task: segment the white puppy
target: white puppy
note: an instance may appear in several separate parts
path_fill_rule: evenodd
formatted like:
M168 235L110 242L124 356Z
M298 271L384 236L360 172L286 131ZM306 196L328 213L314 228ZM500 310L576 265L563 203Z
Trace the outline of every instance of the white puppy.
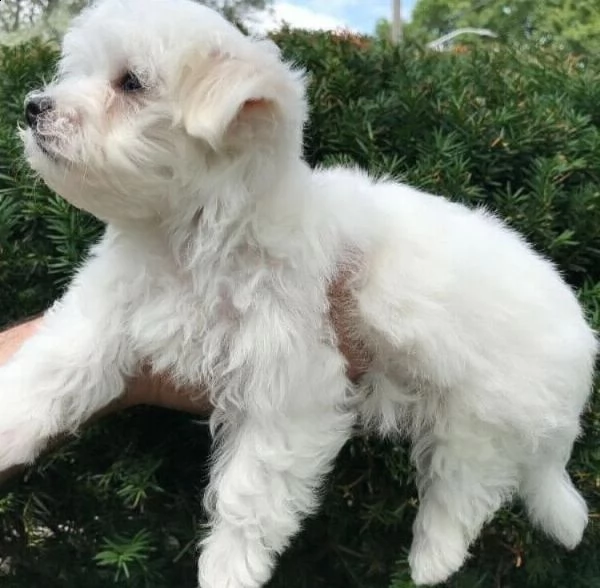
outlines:
M460 567L481 527L515 491L523 498L535 523L570 549L578 545L587 522L586 506L565 471L591 384L596 342L577 301L554 267L495 217L389 181L375 181L355 169L310 170L301 158L302 130L307 113L303 75L282 62L273 43L249 39L214 12L189 0L104 0L83 13L66 36L56 81L26 101L29 128L22 133L31 166L64 198L108 223L106 233L63 297L47 314L42 328L0 372L0 468L33 460L50 436L71 429L122 393L125 378L144 362L186 384L210 383L215 410L211 420L216 439L207 503L211 521L198 568L202 588L253 588L268 582L276 558L318 504L319 487L359 416L385 433L405 433L411 436L421 498L409 563L416 583L439 583ZM372 368L361 390L352 391L328 316L327 286L341 268L353 267L354 331L375 354Z

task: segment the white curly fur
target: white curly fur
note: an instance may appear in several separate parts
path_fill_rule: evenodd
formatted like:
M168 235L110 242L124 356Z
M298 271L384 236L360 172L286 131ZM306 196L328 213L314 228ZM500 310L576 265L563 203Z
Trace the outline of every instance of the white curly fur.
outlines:
M282 62L273 43L247 38L217 14L189 0L104 0L82 13L66 36L57 79L42 91L53 103L22 136L31 166L66 200L108 222L106 233L59 302L46 315L43 327L0 372L0 468L33 461L50 436L77 429L84 420L122 393L125 379L144 361L183 384L210 383L215 410L211 422L216 441L207 501L211 521L198 566L201 588L255 588L268 581L276 558L300 527L303 518L318 507L318 489L358 418L385 434L407 434L412 440L421 498L409 560L414 580L421 585L441 582L460 567L481 527L515 491L524 499L533 520L569 549L579 543L587 521L586 506L565 471L591 385L596 342L576 299L553 267L497 218L390 181L375 181L356 169L310 170L301 158L301 139L306 110L303 74ZM360 261L352 282L355 332L375 354L371 369L359 390L351 390L328 316L327 287L342 266ZM124 92L119 81L129 69L144 83L141 90Z

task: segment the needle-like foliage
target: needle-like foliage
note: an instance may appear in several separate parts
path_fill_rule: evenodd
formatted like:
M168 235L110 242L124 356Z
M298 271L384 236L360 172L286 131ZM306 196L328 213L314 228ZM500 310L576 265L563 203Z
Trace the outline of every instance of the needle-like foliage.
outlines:
M366 167L375 173L396 176L425 189L474 206L481 205L497 211L557 263L566 279L578 290L596 328L600 327L600 80L598 64L565 54L487 50L436 54L409 47L398 50L366 38L283 31L276 39L286 55L310 70L311 121L306 134L305 154L311 165L344 163ZM117 586L165 588L194 585L196 541L202 525L201 490L207 476L208 429L192 417L141 408L101 422L0 490L0 584L3 588L62 587L110 588ZM406 557L417 503L407 448L360 437L345 447L324 494L324 506L283 557L271 586L276 588L408 588ZM27 172L16 136L24 94L48 75L56 55L53 47L32 43L0 51L0 324L45 308L61 291L77 263L101 229L99 223L61 201ZM502 511L484 530L465 569L447 584L453 588L590 588L600 585L600 403L597 394L585 416L584 432L569 468L591 506L591 522L581 547L569 554L540 535L527 521L519 504Z

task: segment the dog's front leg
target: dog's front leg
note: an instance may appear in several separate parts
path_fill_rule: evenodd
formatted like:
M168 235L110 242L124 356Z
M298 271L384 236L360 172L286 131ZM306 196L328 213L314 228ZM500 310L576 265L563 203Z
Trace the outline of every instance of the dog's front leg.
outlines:
M65 295L45 316L37 333L27 341L9 362L0 368L0 471L17 464L31 463L45 446L50 438L65 432L74 432L84 421L121 394L124 387L124 373L131 369L132 363L123 344L124 337L123 326L127 281L122 281L115 270L119 265L107 246L100 245L96 254L78 274Z
M262 383L265 387L252 385L244 394L246 401L243 410L216 412L220 427L218 434L218 445L206 501L211 517L211 531L204 541L199 564L199 580L201 588L257 588L269 581L277 554L281 553L298 530L303 518L317 507L318 490L334 459L350 434L355 417L343 407L348 386L342 361L333 350L324 347L297 370L298 357L287 359L289 366L273 359L270 367L244 380L248 382Z

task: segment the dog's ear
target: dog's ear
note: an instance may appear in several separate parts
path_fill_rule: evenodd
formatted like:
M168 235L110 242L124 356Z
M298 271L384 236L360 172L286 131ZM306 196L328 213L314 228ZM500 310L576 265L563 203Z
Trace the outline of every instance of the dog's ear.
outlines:
M192 136L206 141L213 149L217 150L233 142L243 142L257 140L282 125L295 124L302 125L305 117L304 86L301 74L292 70L268 53L259 59L250 57L234 57L214 52L207 58L187 68L180 87L181 95L182 121L187 133Z

